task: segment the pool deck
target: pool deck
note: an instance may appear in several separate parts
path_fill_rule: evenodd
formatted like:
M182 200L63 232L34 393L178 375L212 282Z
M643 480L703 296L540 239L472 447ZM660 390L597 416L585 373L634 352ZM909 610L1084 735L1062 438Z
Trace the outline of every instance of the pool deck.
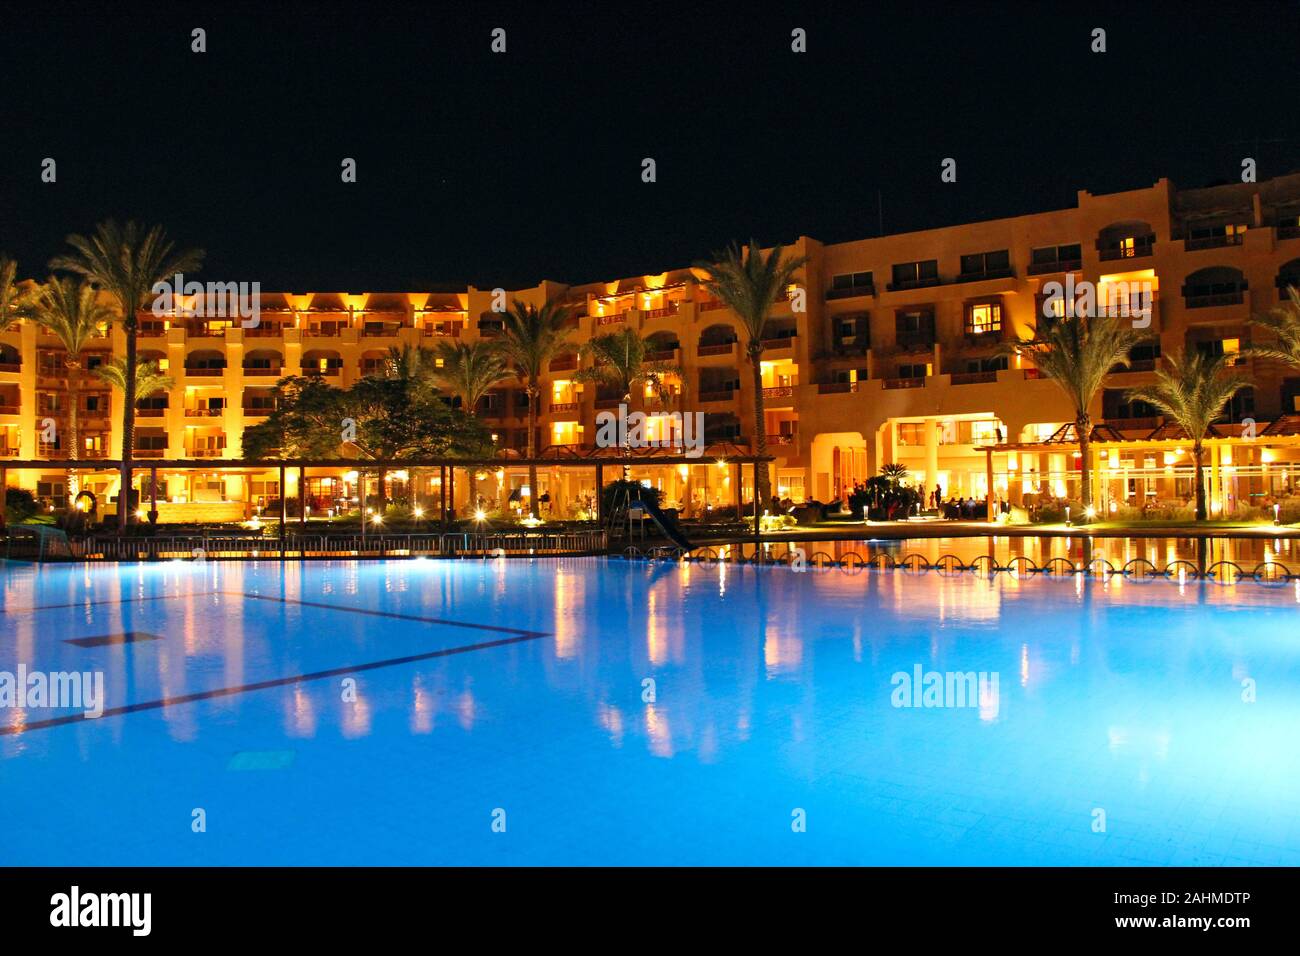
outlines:
M1024 537L1165 538L1246 538L1257 539L1300 538L1300 526L1231 525L1198 526L1189 524L1123 526L1107 523L1088 526L1068 526L1064 524L1024 525L989 524L983 521L929 521L828 523L792 531L763 532L761 536L764 542L799 541L891 540L976 537ZM699 541L700 545L752 543L755 536L748 534Z

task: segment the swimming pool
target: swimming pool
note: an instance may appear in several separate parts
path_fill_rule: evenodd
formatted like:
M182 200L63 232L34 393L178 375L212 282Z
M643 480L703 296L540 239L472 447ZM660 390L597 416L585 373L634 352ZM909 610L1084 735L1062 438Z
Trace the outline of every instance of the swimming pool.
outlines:
M86 720L75 709L0 709L0 864L1300 864L1300 653L1296 586L925 575L579 559L4 566L0 671L103 672L105 714ZM931 687L939 674L938 707L909 682ZM978 691L958 700L967 673Z

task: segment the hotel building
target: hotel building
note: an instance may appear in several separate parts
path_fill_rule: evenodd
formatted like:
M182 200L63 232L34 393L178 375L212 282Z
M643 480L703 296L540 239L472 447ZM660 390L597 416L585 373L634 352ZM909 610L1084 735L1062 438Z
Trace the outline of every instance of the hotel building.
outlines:
M1150 288L1150 341L1134 352L1131 365L1110 375L1091 412L1099 427L1093 462L1102 501L1112 507L1188 499L1191 493L1189 444L1149 408L1125 399L1125 389L1149 381L1160 356L1183 348L1236 354L1252 340L1251 315L1279 304L1288 285L1300 285L1300 173L1266 181L1181 190L1164 179L1147 188L1105 195L1080 192L1073 208L834 244L800 236L787 251L808 258L794 291L777 305L764 335L763 395L773 486L783 498L835 500L887 463L902 463L928 491L981 499L991 494L1016 504L1078 493L1079 455L1067 428L1074 412L1058 386L1040 376L1027 357L1005 354L1004 344L1033 335L1049 283L1091 282L1099 289ZM157 360L176 383L167 393L141 400L137 421L137 457L147 478L150 460L192 459L196 468L158 473L162 519L240 517L279 495L278 474L220 467L240 455L241 430L270 413L274 381L290 374L319 375L343 387L383 367L389 347L495 337L502 327L491 289L457 292L263 293L259 325L141 315L140 355ZM751 476L718 460L752 443L754 396L739 322L686 267L580 286L548 281L506 295L535 304L557 297L573 305L572 350L553 361L542 394L537 447L558 461L581 457L594 444L596 413L619 404L618 394L574 381L580 343L595 335L629 326L654 341L656 356L681 367L679 410L704 412L709 453L695 466L655 466L652 458L638 459L634 475L656 483L688 512L750 496ZM1256 384L1237 398L1210 443L1211 497L1217 512L1288 493L1300 463L1299 370L1247 356L1237 362ZM42 441L42 423L52 418L62 436L67 413L67 370L57 341L25 321L0 334L0 459L49 459L49 470L9 470L7 480L55 500L63 493L68 449ZM527 480L510 456L526 447L526 397L512 382L489 396L477 410L503 449L501 468L476 480L476 493L501 501ZM79 389L79 460L120 455L116 393L85 375ZM571 514L595 489L592 469L543 469L538 481L556 515ZM309 474L308 500L323 507L347 492L344 473ZM89 368L124 350L124 336L116 327L85 356ZM106 470L84 479L100 496L116 494L116 475ZM438 476L396 474L427 495ZM470 489L458 481L457 506L465 508ZM656 399L638 396L635 405L653 413Z

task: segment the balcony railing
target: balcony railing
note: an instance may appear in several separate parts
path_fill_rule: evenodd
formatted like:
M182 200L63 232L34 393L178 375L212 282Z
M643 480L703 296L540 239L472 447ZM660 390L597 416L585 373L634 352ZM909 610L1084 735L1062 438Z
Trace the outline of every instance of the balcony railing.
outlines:
M576 402L550 402L549 410L552 414L563 413L570 413L577 412L580 407L580 403Z
M184 414L186 418L216 418L221 417L224 413L224 408L186 408Z
M550 371L561 371L574 370L578 368L578 360L576 356L569 356L567 357L555 359L550 362L548 367Z
M0 372L11 372L16 373L21 371L21 362L0 362Z
M260 366L250 367L244 366L243 370L244 376L257 377L280 377L283 373L281 367L264 367Z
M897 344L900 349L915 351L934 348L936 338L930 333L898 333L896 337Z
M857 393L860 382L832 382L830 383L819 383L817 387L819 394Z
M338 377L340 373L340 366L331 366L323 369L319 368L304 368L301 373L305 376Z
M282 336L285 328L276 322L271 324L261 324L249 327L243 329L245 337L261 338L278 337Z
M168 448L136 448L134 454L134 458L139 459L162 459L167 455Z
M1190 309L1225 306L1241 304L1244 298L1242 290L1234 292L1186 296L1185 301L1186 308Z
M1136 243L1131 246L1117 246L1101 249L1099 255L1100 261L1110 261L1134 258L1144 258L1152 255L1154 242L1149 240Z
M399 324L367 325L362 328L362 337L393 337L397 336L403 327Z
M792 434L770 434L765 436L766 442L769 446L788 446L794 444L796 436Z
M596 326L604 326L612 324L626 323L627 311L623 311L609 315L601 315L596 317L595 322Z
M675 301L663 307L650 310L646 313L646 318L651 319L665 317L669 317L678 314L680 310L680 303Z
M1184 251L1192 251L1242 245L1243 238L1241 232L1231 234L1220 234L1184 239Z
M1014 270L1010 267L986 270L978 272L960 273L956 279L956 283L966 283L1014 277Z
M735 343L731 342L729 343L707 344L700 344L697 348L697 354L700 356L711 356L726 355L733 352Z
M185 375L193 377L220 377L225 371L224 367L196 367L184 366Z
M908 279L890 282L887 286L887 291L902 291L937 286L942 284L942 279L938 276L931 276L912 279Z
M699 313L726 308L726 304L720 300L715 299L712 299L699 303L698 308Z
M762 389L765 400L777 400L793 398L793 386L787 385L782 386L766 387Z
M1300 238L1300 224L1296 224L1277 227L1277 237L1279 240L1284 239L1291 239Z
M672 362L676 357L676 353L677 349L663 349L647 352L645 357L647 361L654 362Z
M304 337L317 338L327 338L338 337L341 333L341 328L337 326L329 327L323 327L315 326L303 329L302 333Z
M140 418L154 418L165 417L167 408L163 407L145 407L136 409L136 416Z
M762 346L767 350L781 350L794 348L795 336L785 336L762 340Z
M727 390L705 391L700 392L698 400L702 403L711 403L728 402L733 400L735 393L735 389L725 389Z
M20 406L16 405L2 404L4 405L0 405L0 415L17 415L20 411Z
M0 458L16 458L20 456L21 450L19 447L0 447Z
M901 377L899 378L887 378L883 380L883 387L886 389L898 389L921 388L925 386L925 377Z
M188 457L201 458L218 458L222 456L225 450L224 448L193 448L188 453Z
M1082 259L1073 259L1071 260L1057 260L1049 262L1031 263L1027 270L1028 275L1038 275L1070 272L1082 270Z
M997 371L981 371L979 372L955 373L950 376L951 384L955 386L960 385L982 384L995 383L997 379Z
M876 292L874 285L864 285L862 286L857 286L838 288L833 288L827 291L826 296L826 300L831 300L856 297L859 296L874 296Z

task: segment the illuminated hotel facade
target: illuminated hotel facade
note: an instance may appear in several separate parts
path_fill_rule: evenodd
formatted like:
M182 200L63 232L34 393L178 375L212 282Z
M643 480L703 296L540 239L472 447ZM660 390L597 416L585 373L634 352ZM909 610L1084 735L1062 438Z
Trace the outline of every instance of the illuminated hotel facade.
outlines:
M1300 173L1267 181L1180 191L1165 179L1145 189L1102 195L1080 192L1074 208L829 245L801 236L787 251L808 258L798 282L806 308L797 312L790 297L778 303L764 336L763 399L774 490L783 498L833 501L888 463L903 463L926 489L979 500L992 493L1015 504L1073 494L1080 462L1068 443L1046 442L1075 416L1062 391L1004 344L1032 336L1049 282L1088 281L1103 290L1123 283L1153 289L1149 343L1134 354L1131 368L1111 374L1091 413L1104 426L1094 462L1104 500L1134 504L1190 497L1188 444L1123 392L1150 379L1160 356L1181 349L1236 352L1251 341L1250 316L1279 304L1287 285L1300 285ZM157 360L176 383L168 392L140 402L136 456L145 475L151 459L189 459L212 468L159 475L162 518L238 518L279 495L278 474L221 469L222 460L239 459L241 430L270 413L273 383L283 375L312 374L344 387L383 367L390 347L494 337L501 328L491 291L262 294L260 324L141 315L140 356ZM750 494L750 477L717 462L723 449L752 443L754 396L739 320L685 268L606 282L507 290L507 299L538 304L556 297L573 305L572 350L551 363L540 404L538 448L558 461L581 457L594 442L596 413L617 407L619 396L597 386L576 384L577 347L592 336L630 326L653 341L657 357L681 367L679 411L703 411L710 453L695 466L660 466L638 459L634 475L656 483L689 514ZM1255 388L1238 397L1209 449L1215 510L1289 490L1297 405L1300 371L1252 357L1239 361ZM65 448L41 443L41 422L53 417L62 435L67 412L67 373L57 341L26 321L0 334L0 457L50 460L49 471L9 471L7 480L56 499L64 486ZM80 383L78 459L119 456L119 396L89 375ZM475 409L504 449L526 448L526 407L522 386L512 381ZM538 481L555 516L573 515L595 488L591 469L543 469ZM527 479L504 450L501 468L455 490L462 510L472 492L500 504ZM341 473L310 473L308 500L324 508L343 491ZM86 353L88 367L126 350L117 327ZM116 495L116 477L107 471L84 479L101 495ZM398 476L428 495L437 476ZM1241 438L1243 418L1256 421L1256 438ZM657 400L637 395L633 405L653 413Z

